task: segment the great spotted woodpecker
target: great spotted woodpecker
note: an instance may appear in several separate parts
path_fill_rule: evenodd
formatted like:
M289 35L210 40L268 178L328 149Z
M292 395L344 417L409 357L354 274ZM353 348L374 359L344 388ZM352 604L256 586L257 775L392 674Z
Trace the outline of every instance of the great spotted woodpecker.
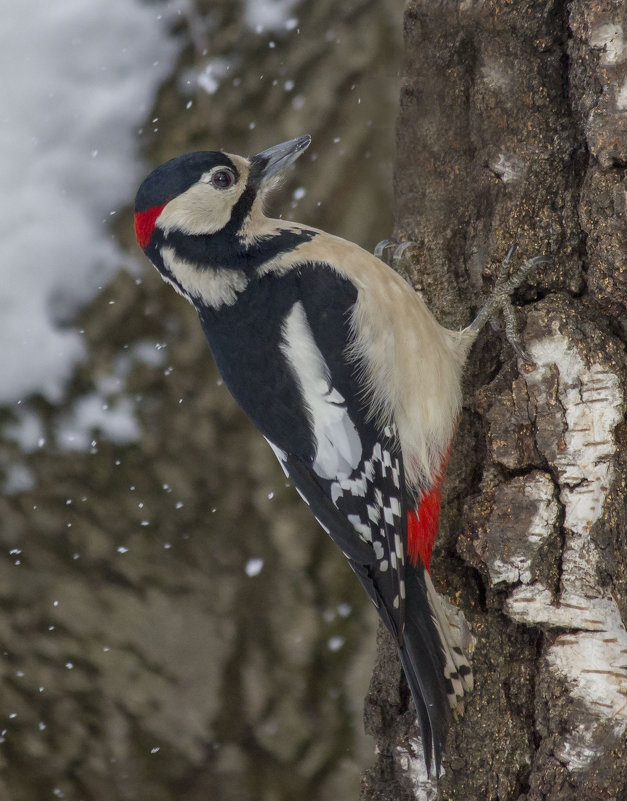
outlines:
M247 158L220 152L197 152L172 159L152 172L139 187L135 208L136 239L163 278L194 305L221 374L237 402L268 441L285 472L325 530L341 548L396 642L419 719L427 768L439 770L452 710L472 685L472 672L429 576L429 564L440 512L440 485L461 402L460 375L470 346L486 319L505 304L510 292L523 279L499 279L499 288L471 326L459 333L442 328L410 285L382 261L354 244L305 225L265 217L263 203L283 172L311 143L305 135Z

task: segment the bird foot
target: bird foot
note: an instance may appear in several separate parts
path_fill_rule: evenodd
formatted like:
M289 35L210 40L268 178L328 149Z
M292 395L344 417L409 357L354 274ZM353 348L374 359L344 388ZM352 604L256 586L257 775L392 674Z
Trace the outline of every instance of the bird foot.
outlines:
M512 274L510 274L510 266L512 258L518 246L514 244L509 250L501 265L491 296L481 309L474 320L466 330L472 335L472 342L476 338L480 331L489 320L493 320L500 310L503 314L505 325L505 335L519 358L528 363L531 361L525 354L521 346L518 332L514 307L511 301L511 295L523 282L531 270L540 264L547 263L551 260L544 256L537 256L528 260Z
M408 249L416 246L415 242L410 240L400 243L396 240L392 239L384 239L377 244L374 250L374 255L399 272L399 269L405 253ZM387 252L393 250L391 258L388 257Z

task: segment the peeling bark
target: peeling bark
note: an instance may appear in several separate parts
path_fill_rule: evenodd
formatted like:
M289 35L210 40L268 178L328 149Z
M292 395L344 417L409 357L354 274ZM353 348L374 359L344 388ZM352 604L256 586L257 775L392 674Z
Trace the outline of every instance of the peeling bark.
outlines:
M443 323L453 327L468 324L494 279L499 260L514 241L525 258L541 252L551 255L551 264L536 271L518 294L520 328L529 363L519 361L498 332L487 330L472 353L466 377L466 403L452 455L442 524L432 572L438 585L464 612L474 636L475 690L451 733L439 787L422 777L416 729L406 717L410 706L390 644L383 638L366 710L367 723L376 736L380 760L364 777L361 798L541 801L611 801L627 797L627 588L624 339L626 315L625 167L627 163L627 53L623 44L624 2L429 2L413 0L405 13L406 71L398 130L397 225L400 236L418 243L408 275Z

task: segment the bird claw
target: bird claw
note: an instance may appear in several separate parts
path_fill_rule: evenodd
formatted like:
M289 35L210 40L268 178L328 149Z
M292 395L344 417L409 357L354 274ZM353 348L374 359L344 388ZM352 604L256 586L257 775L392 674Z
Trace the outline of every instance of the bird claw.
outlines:
M536 256L526 261L514 274L510 276L510 266L512 258L517 248L517 244L513 244L509 249L503 261L491 295L467 330L471 332L474 340L487 321L492 319L497 312L502 311L505 323L505 334L507 339L520 359L527 363L532 363L523 351L517 329L516 313L510 298L514 291L519 288L531 270L540 264L547 263L551 260L544 256Z
M387 263L387 259L385 256L385 251L392 247L396 246L397 244L395 240L383 239L375 246L374 251L374 256L378 258Z
M374 255L399 272L404 255L407 250L416 246L415 242L411 240L399 243L396 239L384 239L377 244L374 250ZM386 255L386 251L390 250L394 248L391 258Z
M416 247L416 242L409 240L402 243L398 244L393 254L392 259L392 265L394 268L398 268L403 259L405 252L410 249Z
M495 284L494 291L498 290L509 295L516 289L520 287L530 271L537 265L550 262L549 258L545 256L537 256L528 260L511 276L509 276L511 260L519 245L515 244L510 247L503 261Z

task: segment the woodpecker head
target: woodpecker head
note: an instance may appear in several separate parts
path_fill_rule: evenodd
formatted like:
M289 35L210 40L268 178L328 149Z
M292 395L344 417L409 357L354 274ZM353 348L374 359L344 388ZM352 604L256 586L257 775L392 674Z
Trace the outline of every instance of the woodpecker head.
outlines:
M236 235L255 212L262 213L263 198L276 184L282 171L297 159L310 144L311 138L307 135L280 144L263 151L250 158L246 158L221 152L197 152L174 158L156 169L142 182L137 194L135 204L135 229L138 242L145 251L150 249L156 232L167 238L170 233L177 232L186 235L208 236L224 231Z

